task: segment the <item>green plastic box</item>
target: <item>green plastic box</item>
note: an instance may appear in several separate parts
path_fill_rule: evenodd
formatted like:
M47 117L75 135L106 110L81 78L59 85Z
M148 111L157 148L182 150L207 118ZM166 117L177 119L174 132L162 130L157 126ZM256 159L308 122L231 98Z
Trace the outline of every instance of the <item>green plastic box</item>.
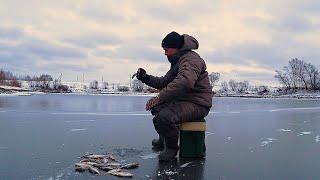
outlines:
M179 156L183 158L204 158L206 155L205 134L205 131L194 131L184 130L180 130L180 149ZM205 122L205 119L200 119L202 120L194 121L195 122Z

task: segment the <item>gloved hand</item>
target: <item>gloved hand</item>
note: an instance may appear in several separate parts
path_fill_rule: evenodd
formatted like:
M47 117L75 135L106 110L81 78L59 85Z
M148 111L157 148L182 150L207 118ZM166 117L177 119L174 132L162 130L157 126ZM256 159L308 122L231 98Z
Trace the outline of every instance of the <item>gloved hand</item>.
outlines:
M139 68L137 72L137 79L138 79L144 83L145 83L149 82L150 76L151 75L146 74L146 72L143 68Z
M146 106L146 110L149 111L154 107L158 105L159 105L160 101L158 97L157 96L152 98L147 102Z

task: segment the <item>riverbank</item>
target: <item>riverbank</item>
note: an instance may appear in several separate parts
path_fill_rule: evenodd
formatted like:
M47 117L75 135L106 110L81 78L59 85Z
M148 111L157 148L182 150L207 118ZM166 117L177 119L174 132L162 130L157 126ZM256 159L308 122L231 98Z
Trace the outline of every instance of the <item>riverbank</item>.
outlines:
M0 86L0 96L16 96L14 95L21 96L26 96L36 94L60 94L81 95L117 95L138 96L155 96L159 93L140 92L122 91L116 91L94 92L84 92L86 91L78 92L62 92L54 90L34 91L28 89L17 87L4 86ZM255 94L239 94L229 93L231 94L223 93L217 93L213 96L216 97L228 97L249 98L286 98L307 99L320 99L320 92L318 91L316 92L299 92L288 94L265 94L261 95Z

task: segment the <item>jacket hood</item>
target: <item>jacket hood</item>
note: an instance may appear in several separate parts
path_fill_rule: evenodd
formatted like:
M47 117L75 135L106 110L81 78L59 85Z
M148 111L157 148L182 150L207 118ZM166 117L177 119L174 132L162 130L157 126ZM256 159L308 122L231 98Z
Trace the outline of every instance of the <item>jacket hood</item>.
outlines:
M195 50L199 48L199 42L193 37L189 35L185 34L182 35L184 39L184 44L181 48L180 50L183 51L191 50Z

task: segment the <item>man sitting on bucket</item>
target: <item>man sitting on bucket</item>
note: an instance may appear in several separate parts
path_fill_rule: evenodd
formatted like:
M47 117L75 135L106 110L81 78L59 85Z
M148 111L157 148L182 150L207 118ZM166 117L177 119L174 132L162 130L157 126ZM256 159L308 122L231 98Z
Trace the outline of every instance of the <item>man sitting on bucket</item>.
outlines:
M198 49L199 45L198 41L193 37L186 34L181 35L176 32L170 32L162 41L162 46L169 62L170 62L171 66L170 70L162 77L157 77L147 74L145 70L141 68L138 69L137 74L137 78L149 86L160 90L159 95L150 99L146 105L146 110L150 111L154 115L153 122L155 129L159 135L159 139L155 139L151 142L154 148L162 150L159 155L159 161L170 161L176 157L178 149L179 128L181 123L201 119L208 115L209 112L212 105L212 92L206 67L205 61L195 52L193 50Z

